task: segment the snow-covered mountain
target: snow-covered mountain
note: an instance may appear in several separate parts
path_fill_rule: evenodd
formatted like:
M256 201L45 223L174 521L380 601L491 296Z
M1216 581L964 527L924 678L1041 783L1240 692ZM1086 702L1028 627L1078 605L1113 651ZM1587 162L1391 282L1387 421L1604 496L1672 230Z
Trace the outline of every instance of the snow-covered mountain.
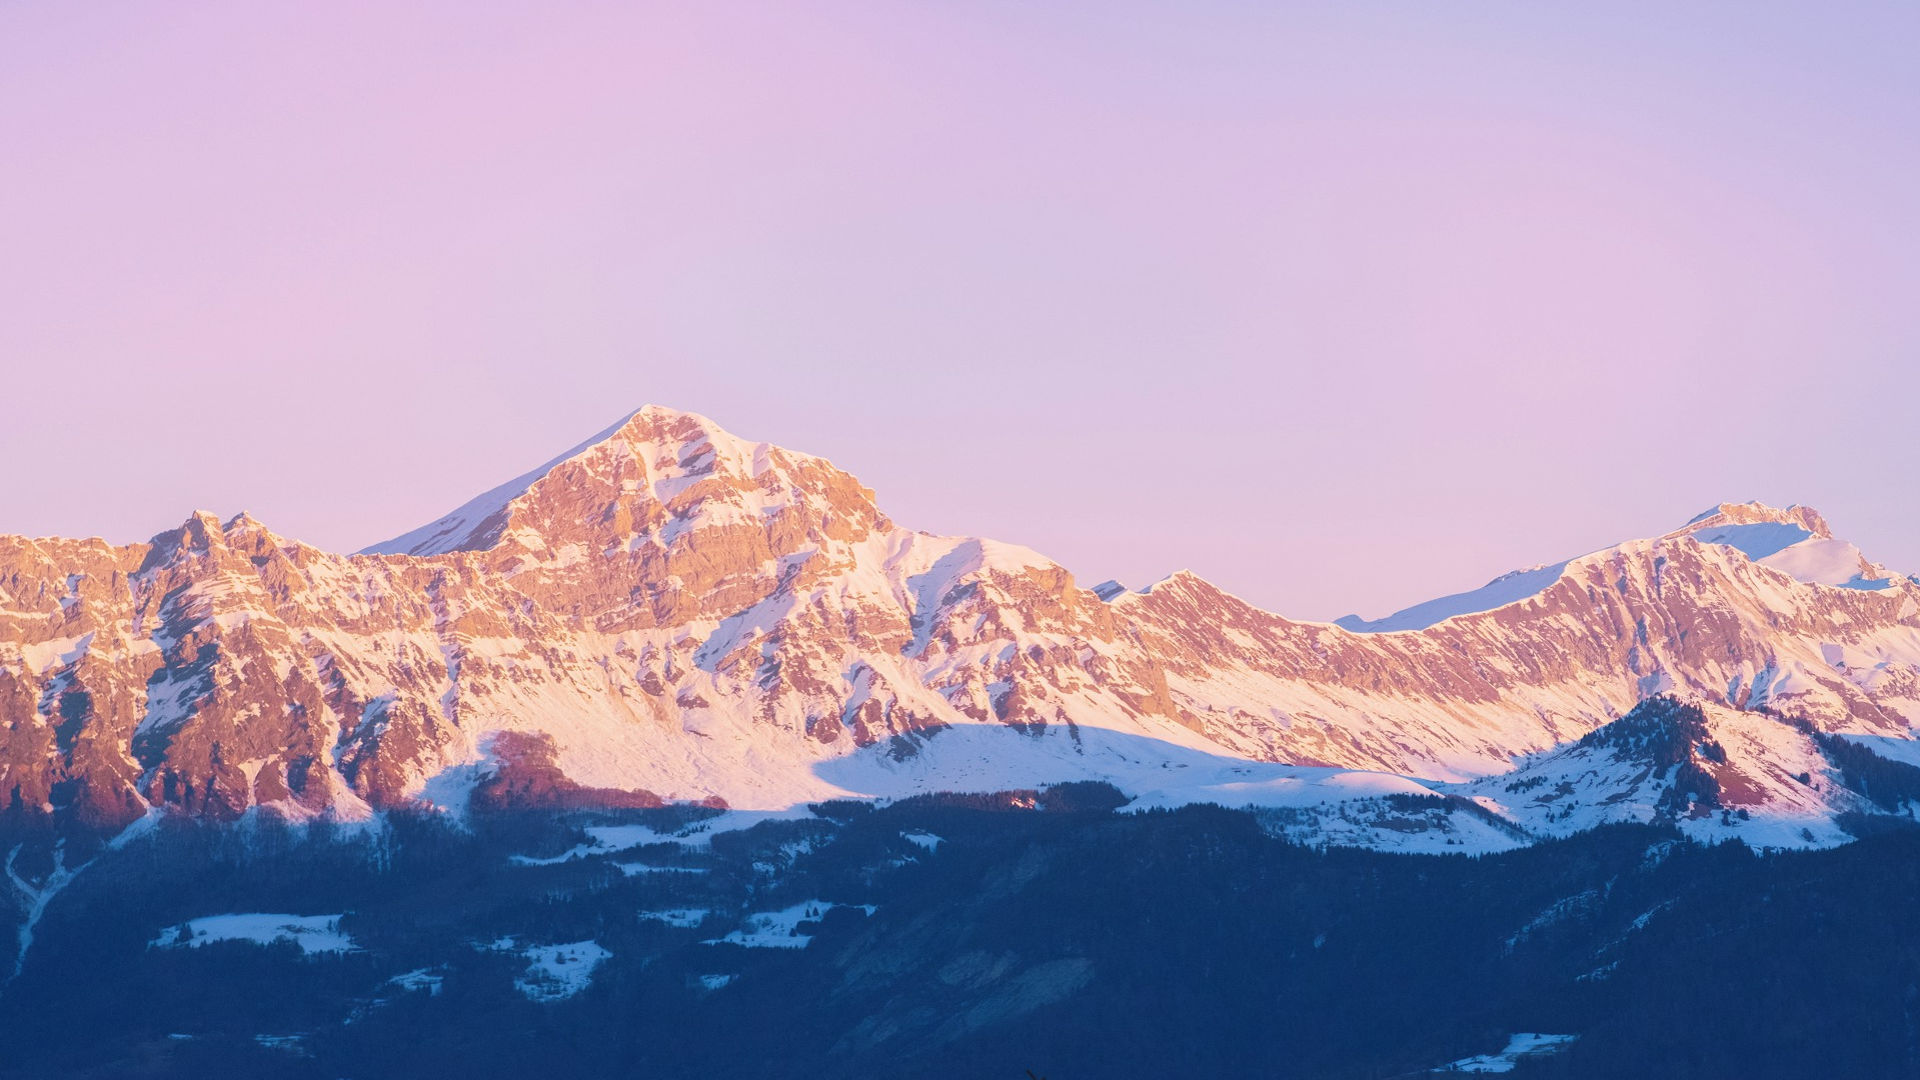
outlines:
M1765 711L1738 710L1706 701L1657 696L1628 714L1566 746L1523 758L1515 771L1451 789L1537 836L1563 836L1608 823L1667 821L1697 840L1737 837L1756 847L1811 847L1846 842L1848 819L1885 812L1907 813L1907 803L1920 796L1920 769L1880 758L1802 723ZM1868 776L1858 767L1863 759L1875 760Z
M1031 550L984 539L931 536L894 524L857 480L822 459L734 437L703 417L649 405L574 450L413 532L348 556L282 538L251 518L197 514L145 544L0 536L0 784L14 813L116 830L157 808L227 818L264 806L297 816L409 803L556 806L702 799L767 809L838 795L893 796L933 789L1000 789L1098 777L1148 801L1208 799L1286 806L1460 789L1525 821L1537 816L1500 785L1584 769L1581 739L1662 692L1705 701L1714 724L1743 731L1761 706L1826 731L1906 741L1920 713L1920 584L1871 563L1808 509L1724 504L1675 532L1532 569L1374 622L1305 623L1264 612L1183 571L1140 591L1081 587L1067 570Z

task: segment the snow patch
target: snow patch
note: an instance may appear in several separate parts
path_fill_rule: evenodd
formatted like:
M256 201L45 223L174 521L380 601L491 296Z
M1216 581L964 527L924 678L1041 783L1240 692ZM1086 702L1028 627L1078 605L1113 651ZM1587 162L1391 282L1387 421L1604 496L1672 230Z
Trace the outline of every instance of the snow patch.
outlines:
M56 668L70 667L78 662L89 650L95 637L94 631L83 635L21 646L22 660L34 674L43 675Z
M1336 625L1355 633L1378 633L1425 629L1457 616L1488 611L1516 603L1539 594L1559 580L1571 560L1514 571L1497 578L1478 589L1430 600L1376 620L1364 620L1353 614L1335 620Z
M1516 1033L1511 1036L1505 1049L1496 1054L1478 1055L1444 1065L1435 1071L1465 1073L1503 1073L1512 1071L1522 1059L1547 1056L1565 1050L1579 1036L1535 1033Z
M657 921L673 927L690 928L699 926L710 913L708 909L673 909L664 911L644 911L639 913L639 918L643 921Z
M388 980L389 984L408 991L425 991L431 996L438 996L443 989L444 976L432 968L422 968L397 975Z
M520 946L512 936L498 939L487 947L495 951L518 953L528 961L527 969L515 981L515 988L530 1000L538 1002L554 1002L572 997L590 986L594 971L613 954L593 940L557 944Z
M681 867L663 866L635 863L615 863L614 865L625 875L630 877L648 874L665 873L700 874L709 873L708 867Z
M286 941L297 943L306 955L353 951L356 947L350 936L341 931L339 925L342 915L302 915L258 913L239 913L201 917L163 930L150 944L154 947L197 947L218 941L245 941L263 945Z
M937 835L922 831L910 831L901 834L902 838L922 848L930 853L936 851L939 845L945 840Z
M803 948L811 943L811 937L800 933L798 928L804 923L817 920L835 907L856 907L870 915L878 909L872 905L844 905L818 900L810 900L776 911L754 913L747 915L742 926L723 937L702 942L709 945L729 944L752 948Z
M716 834L748 829L767 821L805 820L814 816L805 806L787 810L767 811L728 811L664 832L645 825L592 826L585 829L591 840L556 856L540 857L514 855L509 858L515 865L534 866L556 865L575 859L604 855L655 844L674 844L687 849L707 848ZM631 869L622 868L628 874L674 870L678 868L654 867Z

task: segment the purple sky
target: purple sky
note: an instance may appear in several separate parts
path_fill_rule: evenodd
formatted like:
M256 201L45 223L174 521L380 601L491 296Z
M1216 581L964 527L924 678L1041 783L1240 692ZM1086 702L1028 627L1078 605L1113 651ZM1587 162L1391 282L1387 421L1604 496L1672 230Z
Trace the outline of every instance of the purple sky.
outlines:
M864 479L903 525L1025 542L1093 580L1145 583L1183 565L1285 615L1380 614L1530 564L1669 529L1723 498L1812 503L1876 559L1920 571L1920 329L1920 8L1783 5L1410 5L1138 4L1073 4L0 4L0 531L145 539L198 508L252 512L283 533L345 551L417 526L651 401L706 413L739 434L825 455Z

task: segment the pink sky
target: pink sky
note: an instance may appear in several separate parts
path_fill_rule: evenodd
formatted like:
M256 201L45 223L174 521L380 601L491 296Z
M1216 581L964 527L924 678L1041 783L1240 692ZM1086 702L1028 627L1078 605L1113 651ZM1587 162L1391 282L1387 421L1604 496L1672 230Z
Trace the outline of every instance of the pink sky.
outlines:
M0 6L0 531L142 540L198 508L252 512L282 533L343 551L410 529L651 401L706 413L739 434L825 455L863 478L904 525L1027 543L1093 580L1148 582L1184 565L1265 606L1300 618L1383 613L1532 564L1671 528L1720 499L1812 503L1876 559L1920 572L1920 503L1913 497L1920 362L1920 16L1913 7L1645 6L1626 16L1547 5L1013 4L461 4L13 4Z

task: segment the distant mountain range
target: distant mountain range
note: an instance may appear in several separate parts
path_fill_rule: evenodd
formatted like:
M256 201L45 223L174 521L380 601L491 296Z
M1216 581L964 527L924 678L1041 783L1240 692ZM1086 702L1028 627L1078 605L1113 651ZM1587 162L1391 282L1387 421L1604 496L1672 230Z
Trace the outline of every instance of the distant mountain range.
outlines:
M639 807L686 801L771 810L834 797L893 798L930 791L998 791L1080 780L1108 781L1142 807L1200 802L1262 807L1302 840L1402 849L1510 847L1606 821L1673 821L1697 836L1735 835L1768 847L1840 843L1858 818L1906 813L1903 783L1920 755L1920 581L1873 563L1808 508L1724 503L1674 531L1528 570L1376 620L1296 621L1260 610L1184 570L1144 588L1087 587L1040 553L987 539L932 536L894 524L860 482L823 459L735 437L703 417L649 405L553 461L410 533L346 556L280 537L250 517L197 514L145 544L0 536L0 787L12 825L102 838L167 814L226 820L263 810L289 818L359 818L383 807Z

